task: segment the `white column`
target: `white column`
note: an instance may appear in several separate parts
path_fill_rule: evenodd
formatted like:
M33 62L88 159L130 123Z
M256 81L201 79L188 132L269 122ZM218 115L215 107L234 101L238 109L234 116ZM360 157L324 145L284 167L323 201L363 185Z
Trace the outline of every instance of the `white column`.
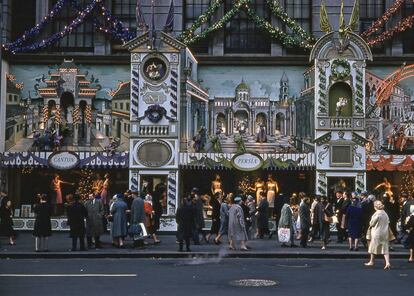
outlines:
M0 152L4 152L5 150L5 137L6 127L5 129L6 123L6 86L7 84L6 79L6 75L9 71L9 66L7 62L2 60L1 63L1 69L0 90L0 126L3 128L0 128Z

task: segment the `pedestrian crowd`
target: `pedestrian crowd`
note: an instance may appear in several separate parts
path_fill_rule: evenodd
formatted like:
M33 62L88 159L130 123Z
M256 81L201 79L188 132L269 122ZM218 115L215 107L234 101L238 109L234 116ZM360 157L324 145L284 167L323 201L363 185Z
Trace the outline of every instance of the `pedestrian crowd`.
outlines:
M389 251L393 251L393 244L400 243L409 249L409 262L414 262L414 200L411 195L403 192L398 199L386 193L380 197L364 192L360 193L337 190L334 197L318 196L311 198L302 192L288 196L280 193L275 200L274 208L270 208L265 193L261 193L257 202L253 196L240 193L223 195L218 191L214 196L200 195L198 188L193 188L176 210L177 240L179 251L191 251L190 244L212 243L219 245L223 243L223 237L227 236L229 250L250 251L249 240L276 237L281 247L298 247L307 248L309 244L317 240L322 241L322 250L326 250L330 242L332 226L336 227L337 243L348 242L349 251L357 251L363 247L367 249L371 259L365 265L372 266L376 255L383 255L385 259L385 268L390 268ZM120 248L125 247L125 238L129 236L133 242L133 247L144 247L148 244L145 239L152 238L154 245L161 242L157 237L165 199L166 188L158 188L154 193L131 191L114 195L107 208L99 194L90 194L86 200L82 200L78 194L70 195L66 210L72 243L71 251L80 250L103 248L100 238L109 228L113 246ZM35 219L33 234L35 238L35 252L48 251L48 238L52 235L51 224L52 208L46 195L38 194L34 207ZM10 246L15 244L16 233L13 228L13 210L11 202L6 193L0 193L0 234L8 238ZM205 219L211 216L211 228L207 232ZM275 226L269 229L269 222ZM294 244L299 240L299 245Z

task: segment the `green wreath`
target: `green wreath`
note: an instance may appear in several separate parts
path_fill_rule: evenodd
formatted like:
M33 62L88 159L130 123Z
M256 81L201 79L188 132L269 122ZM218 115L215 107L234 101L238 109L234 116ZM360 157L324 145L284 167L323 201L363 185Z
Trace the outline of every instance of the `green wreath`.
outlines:
M333 61L332 66L332 74L336 80L343 80L349 76L350 74L350 65L347 60L343 59L337 59ZM342 69L342 71L341 71L337 68L341 67Z

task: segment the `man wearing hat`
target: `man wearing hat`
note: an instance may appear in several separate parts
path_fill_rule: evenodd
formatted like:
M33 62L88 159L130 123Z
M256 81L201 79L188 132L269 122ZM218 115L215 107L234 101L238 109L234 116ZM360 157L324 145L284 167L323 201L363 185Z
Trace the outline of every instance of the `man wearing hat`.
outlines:
M190 196L194 205L195 209L195 221L193 235L193 240L195 245L199 245L200 243L199 234L201 233L205 241L207 242L206 235L203 230L205 226L204 215L204 205L202 200L200 196L199 197L199 192L198 188L194 187L191 191Z
M70 236L72 239L72 247L71 251L77 251L77 241L79 238L80 244L80 251L85 251L85 235L86 231L85 224L85 220L88 216L87 210L84 205L80 201L80 196L77 194L73 194L73 202L69 208L67 213L68 219L68 224L70 227Z

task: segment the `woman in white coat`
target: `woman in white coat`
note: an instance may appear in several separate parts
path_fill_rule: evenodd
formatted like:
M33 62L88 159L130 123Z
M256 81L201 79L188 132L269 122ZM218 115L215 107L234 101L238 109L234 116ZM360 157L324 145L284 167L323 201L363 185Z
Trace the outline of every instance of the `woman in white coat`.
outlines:
M374 207L376 211L373 215L370 221L368 234L367 235L367 240L370 240L368 251L370 254L370 261L364 265L367 266L374 266L375 255L379 255L380 254L384 255L385 261L385 265L384 269L390 269L389 244L389 218L384 209L384 204L380 201L374 201Z

